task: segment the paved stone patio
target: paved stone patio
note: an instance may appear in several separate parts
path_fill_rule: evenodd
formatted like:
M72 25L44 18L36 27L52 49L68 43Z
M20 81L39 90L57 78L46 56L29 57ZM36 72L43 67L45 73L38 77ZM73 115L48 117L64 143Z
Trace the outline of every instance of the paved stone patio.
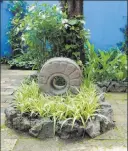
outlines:
M57 137L51 139L43 140L39 140L31 137L26 134L22 133L19 133L11 129L7 128L4 124L5 117L4 114L4 110L9 104L12 101L14 92L20 84L21 82L26 76L31 74L35 72L36 71L22 70L9 70L7 66L3 65L1 67L1 151L54 151L126 151L127 149L127 94L125 93L107 93L106 96L106 100L111 103L112 107L114 111L114 118L116 122L116 128L106 133L99 136L94 139L86 138L78 140L64 140L60 139Z

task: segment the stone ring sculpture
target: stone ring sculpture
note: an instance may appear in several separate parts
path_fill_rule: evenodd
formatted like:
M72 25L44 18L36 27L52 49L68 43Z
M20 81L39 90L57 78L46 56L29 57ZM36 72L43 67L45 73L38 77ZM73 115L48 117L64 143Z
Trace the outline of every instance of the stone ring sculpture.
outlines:
M41 90L43 92L50 95L60 95L64 94L68 91L72 92L73 94L77 94L80 88L80 86L82 82L82 72L80 68L75 61L72 60L68 58L60 57L57 57L50 59L46 62L45 63L42 67L38 76L38 81L39 87Z

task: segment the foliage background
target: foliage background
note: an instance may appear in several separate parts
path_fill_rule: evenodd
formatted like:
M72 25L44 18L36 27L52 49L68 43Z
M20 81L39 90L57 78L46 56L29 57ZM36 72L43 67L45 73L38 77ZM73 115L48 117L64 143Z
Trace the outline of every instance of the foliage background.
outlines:
M80 38L86 43L84 48L86 55L86 61L83 65L85 66L85 75L91 79L95 81L104 80L125 80L127 76L126 55L120 51L127 52L127 27L122 31L125 35L125 41L122 45L120 49L116 48L112 48L107 52L101 50L96 53L93 45L90 44L87 40L88 34L90 32L80 27L85 23L83 19L78 18L69 20L67 17L66 13L62 13L59 7L55 6L50 7L46 3L38 6L35 4L31 6L27 7L26 3L21 1L14 1L9 7L11 12L15 15L11 22L11 29L8 33L9 37L9 41L12 46L13 50L13 59L8 62L12 68L16 66L20 68L24 68L29 69L31 68L36 69L40 69L41 66L48 58L56 56L65 56L77 60L78 65L82 65L79 59L80 54L78 50L80 49L81 43L78 43ZM6 60L2 60L3 62L7 62Z

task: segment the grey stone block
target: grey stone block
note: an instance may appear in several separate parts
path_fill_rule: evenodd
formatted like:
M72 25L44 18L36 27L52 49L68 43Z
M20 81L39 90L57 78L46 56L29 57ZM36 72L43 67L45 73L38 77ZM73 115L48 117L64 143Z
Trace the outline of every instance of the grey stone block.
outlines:
M11 120L17 116L17 112L15 108L13 107L10 107L6 108L4 112L7 118L7 119Z
M13 119L13 128L14 128L18 130L24 131L28 131L30 128L30 121L26 118L19 115L19 116Z
M50 138L54 137L54 125L53 121L49 120L50 121L44 121L42 125L42 128L38 136L38 138L42 139L46 138Z
M107 92L107 86L106 88L105 86L101 88L103 92Z
M102 120L100 123L101 131L100 129L101 133L105 133L105 132L114 128L115 127L115 123L111 120L107 119L109 120L103 119Z
M39 123L37 124L30 129L29 130L29 134L35 137L37 137L39 134L42 128L42 123Z
M20 117L17 117L13 119L13 128L17 129L18 130L23 130L21 126L21 123L22 117L18 116Z
M29 134L35 137L37 137L41 139L47 138L54 137L54 126L53 121L49 120L51 119L46 118L42 118L34 121L32 121L31 128L30 130L29 128Z
M111 82L107 81L102 81L104 82L96 82L96 84L100 87L108 87L109 86Z
M100 106L102 109L107 107L111 107L110 103L106 102L102 102L101 101Z
M6 119L5 121L5 125L9 128L13 128L12 123L13 122L9 119Z
M106 117L104 119L106 118L111 121L113 121L113 110L111 106L108 102L101 102L100 105L100 112L99 110L98 114Z
M118 86L120 87L115 87L115 92L126 92L126 89L128 89L124 86Z
M37 79L38 75L38 73L34 73L29 76L29 77L31 80L36 79Z
M22 123L21 123L24 131L28 131L30 128L30 122L27 118L23 118L22 121Z
M97 86L101 88L103 92L127 92L127 88L128 84L127 82L119 81L110 81L112 82L107 81L109 82L105 81L103 82L96 82Z
M97 117L95 120L89 120L86 125L85 132L92 138L96 137L96 136L100 135L100 122Z
M63 123L65 121L60 121L57 126L56 133L60 138L65 139L78 138L84 136L84 134L85 130L84 130L83 126L81 126L75 122L73 128L72 126L72 122L66 122L63 126L62 125ZM61 129L61 125L62 127Z
M99 96L99 101L98 102L100 103L105 102L105 97L103 91Z

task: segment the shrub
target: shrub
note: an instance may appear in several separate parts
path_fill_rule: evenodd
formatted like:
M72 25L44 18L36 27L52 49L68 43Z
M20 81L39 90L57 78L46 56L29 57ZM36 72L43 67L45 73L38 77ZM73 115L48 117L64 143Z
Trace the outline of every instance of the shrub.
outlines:
M126 25L125 28L120 28L121 31L124 35L124 42L121 42L117 44L120 48L121 51L126 53L128 56L128 25Z
M125 53L123 53L118 49L112 49L108 51L104 51L98 50L98 52L95 52L94 47L94 45L91 45L88 41L86 44L88 48L88 61L86 62L85 69L85 75L87 79L95 81L114 80L118 81L121 80L125 80L127 77L127 58Z
M21 37L24 30L24 29L25 28L21 27L21 23L23 19L27 12L27 3L22 0L18 1L12 1L14 0L10 1L9 5L8 6L8 10L13 14L13 18L11 18L11 19L8 26L9 30L7 33L7 34L9 38L8 42L9 42L13 51L13 56L17 56L15 55L19 54L24 51L24 47L25 47L22 41Z
M84 42L88 35L88 31L82 28L83 22L84 24L83 19L79 18L79 17L75 19L67 19L67 16L65 12L63 14L59 7L55 6L51 6L47 4L43 4L39 5L33 4L35 5L30 6L28 10L28 13L21 24L21 26L26 27L26 29L23 35L22 34L22 38L28 47L28 50L33 52L32 53L34 54L35 58L37 61L37 65L40 69L41 64L45 62L48 59L55 56L61 56L68 57L77 60L81 59L80 58L80 53L79 51L83 42Z
M9 32L7 33L9 37L9 43L10 43L13 50L13 57L11 61L9 61L10 66L23 67L24 67L25 61L29 64L28 60L25 60L27 54L25 54L26 50L32 57L34 56L34 62L36 63L34 67L36 69L40 69L41 65L48 59L55 56L62 56L66 57L71 58L79 62L80 58L80 51L84 53L84 49L83 45L84 41L88 38L90 32L82 27L85 22L81 16L77 16L76 18L72 19L68 19L67 16L66 12L62 12L60 7L59 7L55 5L52 6L47 4L40 4L40 5L36 3L28 7L27 7L26 3L21 0L22 1L12 1L10 7L9 5L9 9L13 14L14 16L9 25L11 27ZM33 60L28 59L31 63Z
M13 57L13 59L8 60L8 64L9 64L11 69L38 69L38 67L36 67L36 60L32 53L29 51L28 52L20 54L21 55L15 55L17 56Z
M10 58L5 57L1 57L0 60L1 64L7 64L9 59Z

